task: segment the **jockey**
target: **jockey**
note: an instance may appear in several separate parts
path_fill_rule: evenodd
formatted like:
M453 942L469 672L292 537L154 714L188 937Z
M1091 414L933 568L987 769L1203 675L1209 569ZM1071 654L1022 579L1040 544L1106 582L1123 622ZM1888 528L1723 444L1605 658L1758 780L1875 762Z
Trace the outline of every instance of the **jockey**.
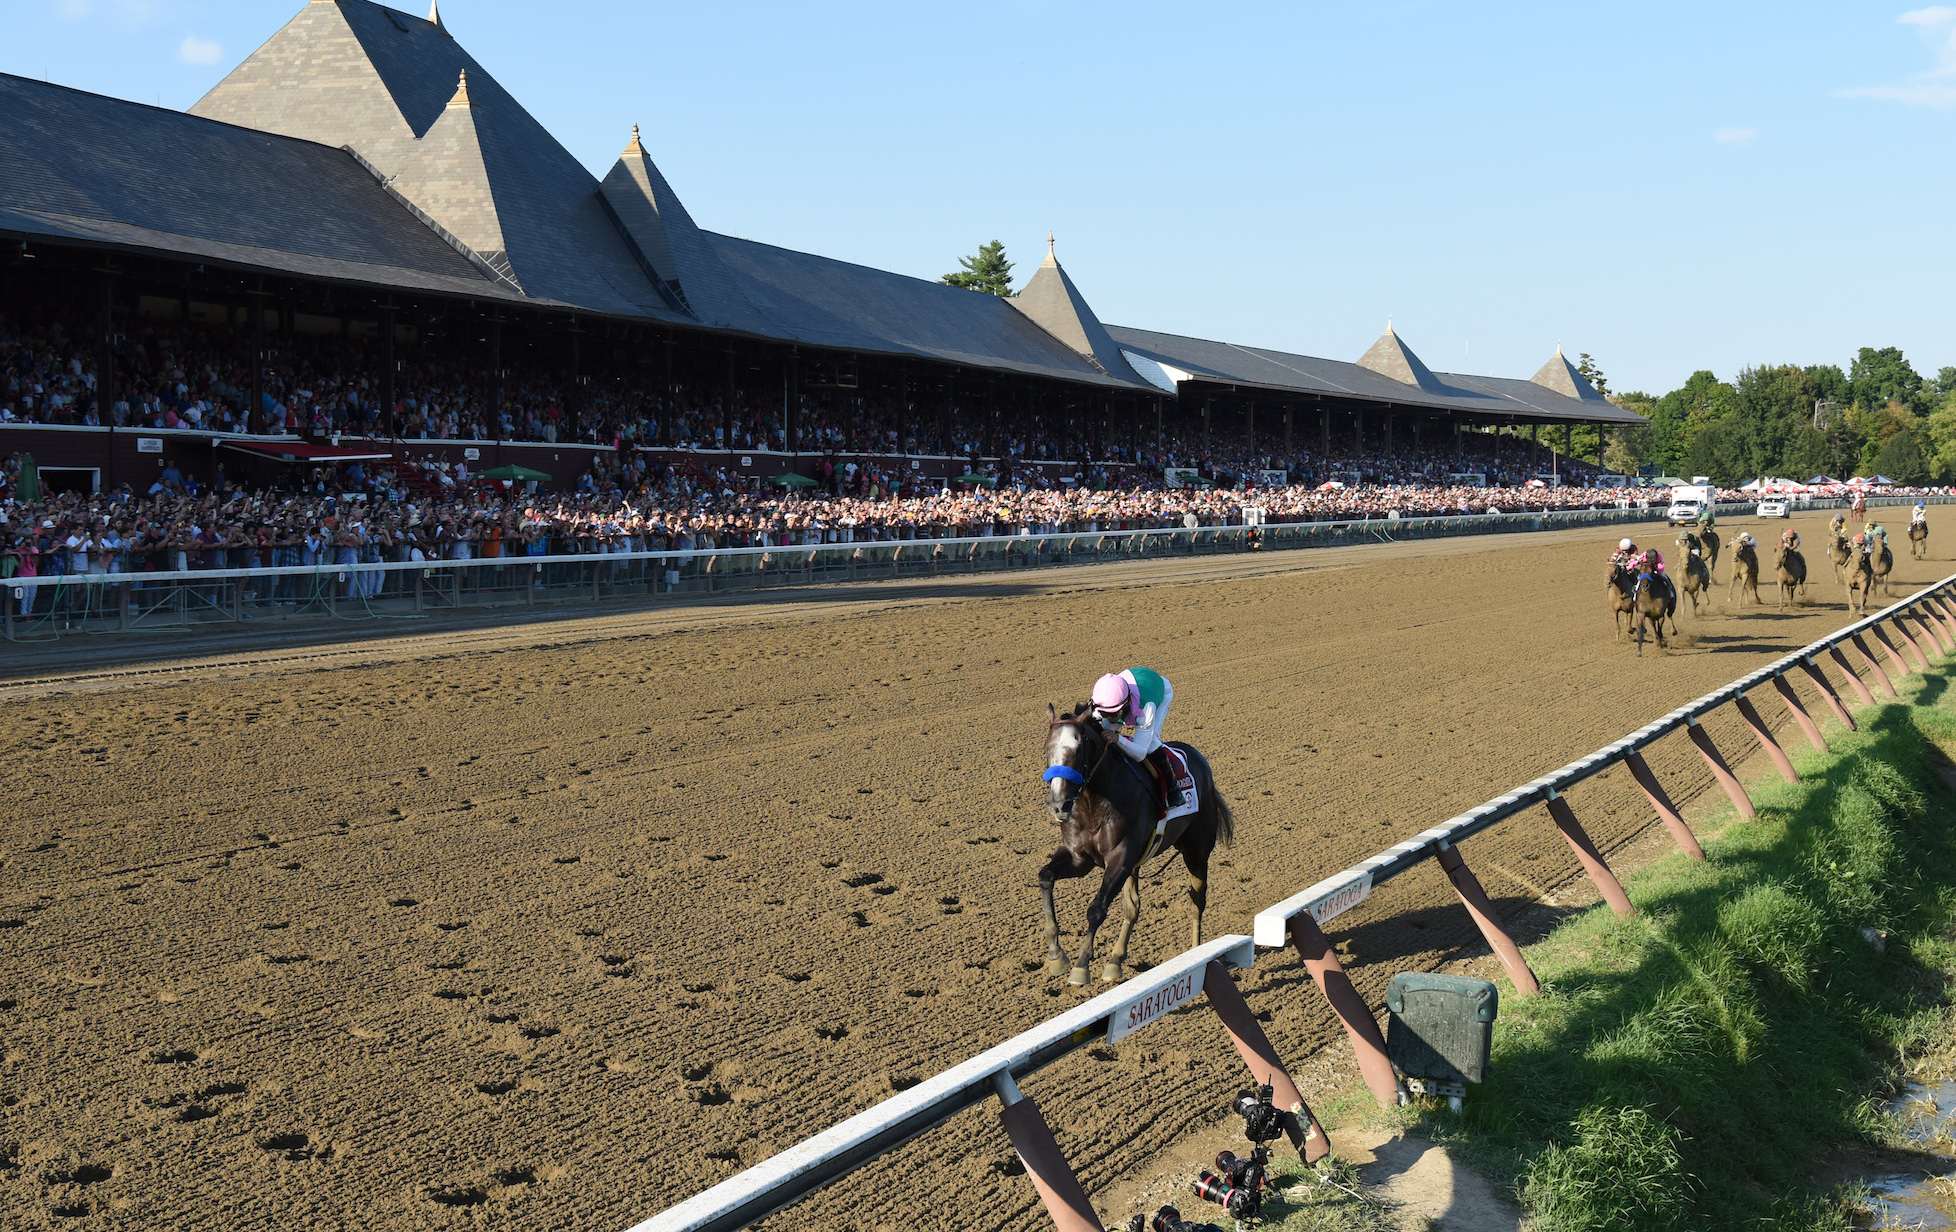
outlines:
M1160 752L1165 719L1174 694L1168 679L1150 669L1138 666L1101 676L1092 690L1092 708L1105 730L1116 733L1114 737L1123 753L1137 763L1152 757L1167 786L1168 809L1180 808L1185 801L1174 772ZM1136 728L1132 737L1119 733L1119 729L1130 724Z
M1789 527L1783 530L1780 541L1782 546L1794 550L1798 550L1801 543L1801 538L1797 530Z
M1923 502L1917 502L1912 511L1911 520L1911 524L1926 524L1926 504Z
M1887 532L1877 521L1871 520L1865 524L1864 528L1869 548L1873 551L1873 542L1878 537L1884 550L1888 547Z
M1709 531L1713 529L1715 522L1715 511L1713 502L1708 500L1702 507L1697 523L1702 531Z
M1837 512L1830 521L1830 530L1837 537L1844 536L1847 519L1845 513Z
M1646 579L1652 580L1660 592L1667 592L1675 600L1675 592L1666 573L1663 559L1660 552L1655 549L1647 549L1633 556L1628 566L1637 574L1637 585L1639 590Z
M1627 537L1620 540L1616 551L1608 562L1613 568L1620 567L1634 570L1634 563L1639 555L1639 550L1636 544Z

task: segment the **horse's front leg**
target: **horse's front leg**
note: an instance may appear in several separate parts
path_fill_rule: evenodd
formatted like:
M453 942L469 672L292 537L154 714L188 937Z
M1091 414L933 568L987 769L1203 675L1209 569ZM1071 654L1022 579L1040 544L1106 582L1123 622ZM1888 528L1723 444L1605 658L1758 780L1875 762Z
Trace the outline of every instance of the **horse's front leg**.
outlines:
M1098 928L1105 922L1115 896L1127 881L1135 875L1136 863L1130 854L1122 850L1108 863L1100 886L1089 906L1087 914L1087 929L1083 949L1076 959L1069 977L1069 983L1076 986L1088 985Z
M1101 982L1112 983L1121 980L1129 951L1130 941L1140 913L1139 867L1125 884L1122 896L1123 914L1113 951L1108 955L1101 972Z
M1067 847L1061 847L1054 852L1038 875L1042 901L1042 933L1046 948L1043 970L1047 976L1065 975L1071 967L1069 958L1059 944L1059 930L1056 916L1054 886L1057 880L1077 878L1084 875L1091 866L1078 853Z

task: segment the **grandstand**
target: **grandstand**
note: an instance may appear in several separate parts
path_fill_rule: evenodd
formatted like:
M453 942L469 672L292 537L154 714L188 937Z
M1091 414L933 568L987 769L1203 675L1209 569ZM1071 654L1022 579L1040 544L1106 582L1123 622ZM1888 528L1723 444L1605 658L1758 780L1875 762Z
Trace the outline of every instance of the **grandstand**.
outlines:
M65 391L0 389L1 455L24 452L102 483L174 465L211 468L217 441L264 455L267 477L285 460L375 454L530 465L568 481L598 452L685 450L747 475L781 474L803 453L874 460L929 480L980 467L1070 476L1086 467L1114 480L1174 459L1212 461L1228 441L1238 468L1263 462L1333 472L1332 454L1459 448L1462 428L1642 422L1603 399L1558 353L1529 381L1431 372L1391 329L1354 364L1103 324L1051 250L1018 296L1003 299L701 229L653 161L636 130L602 180L585 169L450 34L435 12L424 20L365 0L313 0L185 114L0 75L0 312L20 338L69 342ZM247 437L305 438L300 447Z

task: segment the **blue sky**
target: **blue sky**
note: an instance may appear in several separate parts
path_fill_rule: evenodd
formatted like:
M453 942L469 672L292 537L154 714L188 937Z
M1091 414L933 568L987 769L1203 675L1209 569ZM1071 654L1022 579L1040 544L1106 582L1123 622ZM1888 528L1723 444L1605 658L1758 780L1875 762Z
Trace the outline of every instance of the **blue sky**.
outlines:
M1434 368L1527 376L1561 344L1595 354L1617 389L1669 390L1699 367L1729 378L1744 364L1846 362L1860 345L1899 345L1925 374L1955 363L1956 8L1876 4L1465 5L1416 0L1367 4L673 4L446 0L442 17L455 36L583 162L601 176L639 122L648 148L703 227L930 278L995 237L1028 276L1052 230L1061 259L1103 320L1351 360L1393 319L1402 337ZM301 7L300 0L8 0L0 70L179 109L189 105Z

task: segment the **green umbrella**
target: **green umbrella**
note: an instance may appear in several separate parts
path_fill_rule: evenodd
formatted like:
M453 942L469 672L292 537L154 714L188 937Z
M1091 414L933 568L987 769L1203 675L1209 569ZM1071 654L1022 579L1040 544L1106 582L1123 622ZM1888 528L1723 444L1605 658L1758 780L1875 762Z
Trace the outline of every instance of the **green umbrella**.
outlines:
M994 477L973 472L969 472L957 478L957 482L966 483L977 483L990 484L995 482Z
M817 481L793 472L789 472L772 477L769 482L786 487L808 487L817 486Z
M502 480L547 482L552 478L549 474L518 465L511 464L494 468L480 473L477 478L488 480Z
M37 466L31 454L22 454L16 488L17 498L24 501L38 500L41 492Z

